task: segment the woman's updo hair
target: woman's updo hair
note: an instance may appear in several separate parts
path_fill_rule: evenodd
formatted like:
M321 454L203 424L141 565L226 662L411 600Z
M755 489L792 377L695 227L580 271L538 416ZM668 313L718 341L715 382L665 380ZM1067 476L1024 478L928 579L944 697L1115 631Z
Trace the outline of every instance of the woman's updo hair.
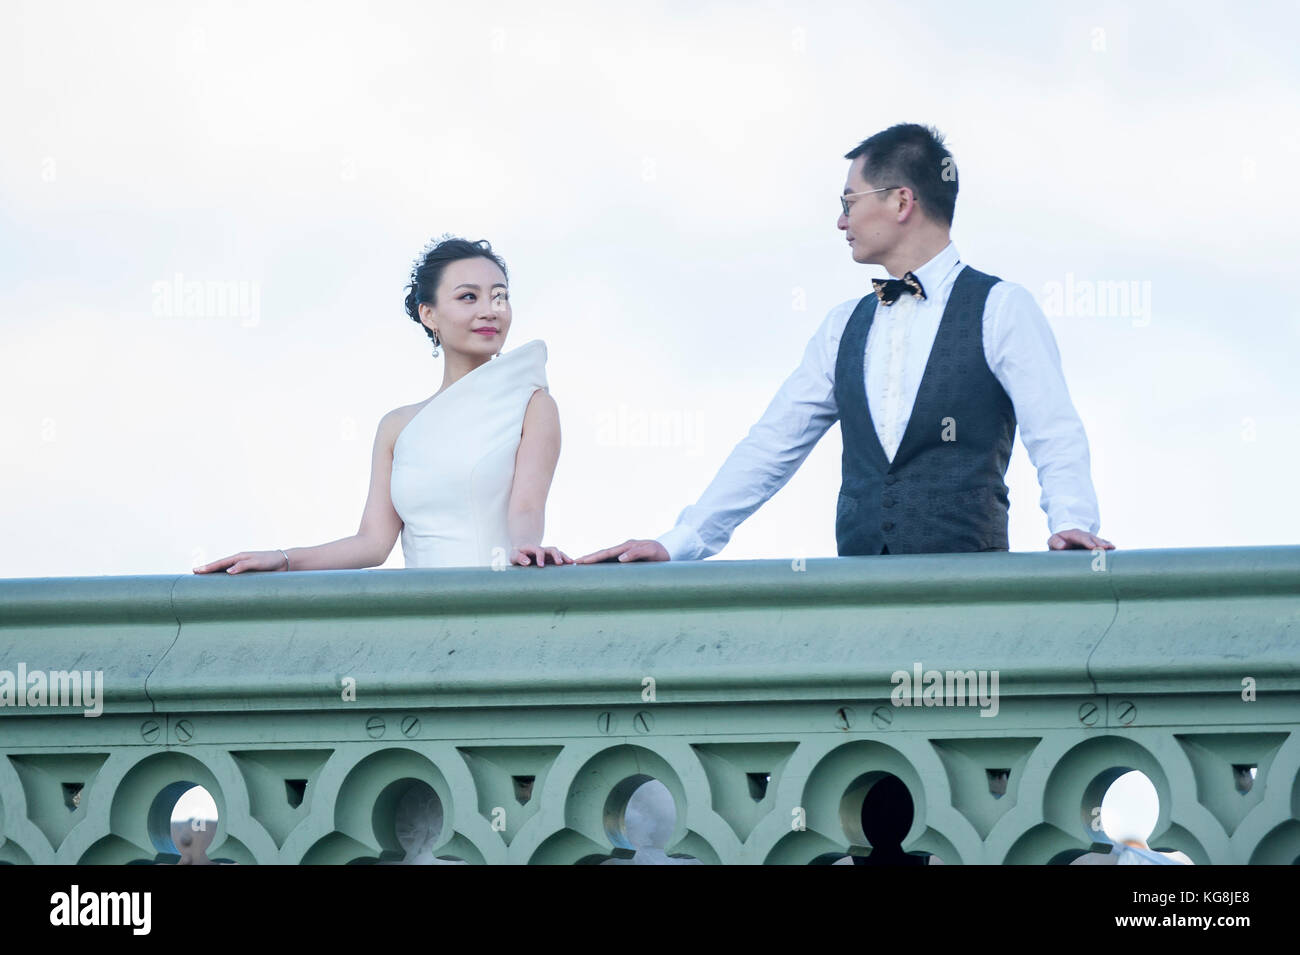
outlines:
M437 290L446 267L453 262L464 259L479 257L488 259L496 264L509 279L505 263L494 251L486 239L472 242L462 238L445 234L437 239L430 242L413 264L405 300L405 309L409 317L423 328L430 339L434 340L434 333L420 321L419 304L435 304Z

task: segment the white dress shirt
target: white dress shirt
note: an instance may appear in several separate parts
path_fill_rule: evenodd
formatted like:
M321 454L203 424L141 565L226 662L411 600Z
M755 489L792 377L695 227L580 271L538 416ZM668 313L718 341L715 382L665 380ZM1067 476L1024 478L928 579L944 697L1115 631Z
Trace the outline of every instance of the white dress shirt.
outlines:
M1098 506L1090 475L1090 459L1086 434L1068 394L1054 337L1040 306L1024 287L1001 280L990 289L983 316L983 349L987 364L1012 401L1021 438L1037 471L1042 493L1040 500L1052 534L1071 528L1097 534L1100 525ZM682 510L674 529L658 538L673 560L702 559L720 552L737 526L784 486L839 415L833 388L840 339L859 298L834 306L807 345L801 364L787 379L750 433L735 447L697 503ZM866 343L864 373L868 405L882 447L891 462L901 442L949 296L963 265L952 242L915 273L926 293L924 301L906 293L890 306L878 305Z

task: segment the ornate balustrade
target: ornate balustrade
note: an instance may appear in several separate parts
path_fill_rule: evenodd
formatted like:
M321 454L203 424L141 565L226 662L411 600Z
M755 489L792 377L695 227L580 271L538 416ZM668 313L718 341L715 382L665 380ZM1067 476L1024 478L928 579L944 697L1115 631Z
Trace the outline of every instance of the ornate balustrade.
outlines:
M671 798L660 861L803 863L842 860L882 852L883 816L895 816L903 851L949 863L1065 863L1090 850L1101 793L1122 772L1139 769L1155 784L1160 808L1151 846L1185 853L1196 863L1293 863L1300 852L1300 547L960 555L485 570L337 571L257 575L0 580L0 862L120 863L177 859L170 814L179 792L200 784L218 805L208 856L241 863L431 862L560 863L649 859L654 847L636 846L626 807L643 783L656 779Z

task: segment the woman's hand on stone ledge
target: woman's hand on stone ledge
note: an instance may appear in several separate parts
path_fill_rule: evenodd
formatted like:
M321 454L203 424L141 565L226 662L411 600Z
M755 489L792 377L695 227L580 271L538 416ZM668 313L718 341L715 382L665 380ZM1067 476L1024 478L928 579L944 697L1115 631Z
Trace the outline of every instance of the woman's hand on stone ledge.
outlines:
M582 564L611 561L625 562L642 561L666 561L671 558L665 547L656 540L640 540L630 539L621 544L585 555L577 559L576 563Z
M573 564L574 560L555 547L545 547L538 545L525 545L512 548L510 560L511 564L526 566L545 566L548 556L552 564L559 565L566 563Z
M235 574L247 571L285 571L285 556L280 550L255 552L240 552L192 569L195 574L210 573L225 569L227 573Z
M1067 529L1050 536L1047 547L1052 550L1075 549L1101 549L1108 550L1115 549L1115 545L1104 539L1078 529Z

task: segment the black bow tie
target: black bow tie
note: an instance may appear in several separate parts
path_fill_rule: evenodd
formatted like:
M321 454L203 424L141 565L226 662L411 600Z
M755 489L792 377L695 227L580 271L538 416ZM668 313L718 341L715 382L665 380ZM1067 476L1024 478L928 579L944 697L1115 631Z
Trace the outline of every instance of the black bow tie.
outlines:
M918 298L923 300L927 297L919 280L911 271L905 273L901 279L872 279L873 288L881 303L887 306L893 304L901 294L913 294Z

